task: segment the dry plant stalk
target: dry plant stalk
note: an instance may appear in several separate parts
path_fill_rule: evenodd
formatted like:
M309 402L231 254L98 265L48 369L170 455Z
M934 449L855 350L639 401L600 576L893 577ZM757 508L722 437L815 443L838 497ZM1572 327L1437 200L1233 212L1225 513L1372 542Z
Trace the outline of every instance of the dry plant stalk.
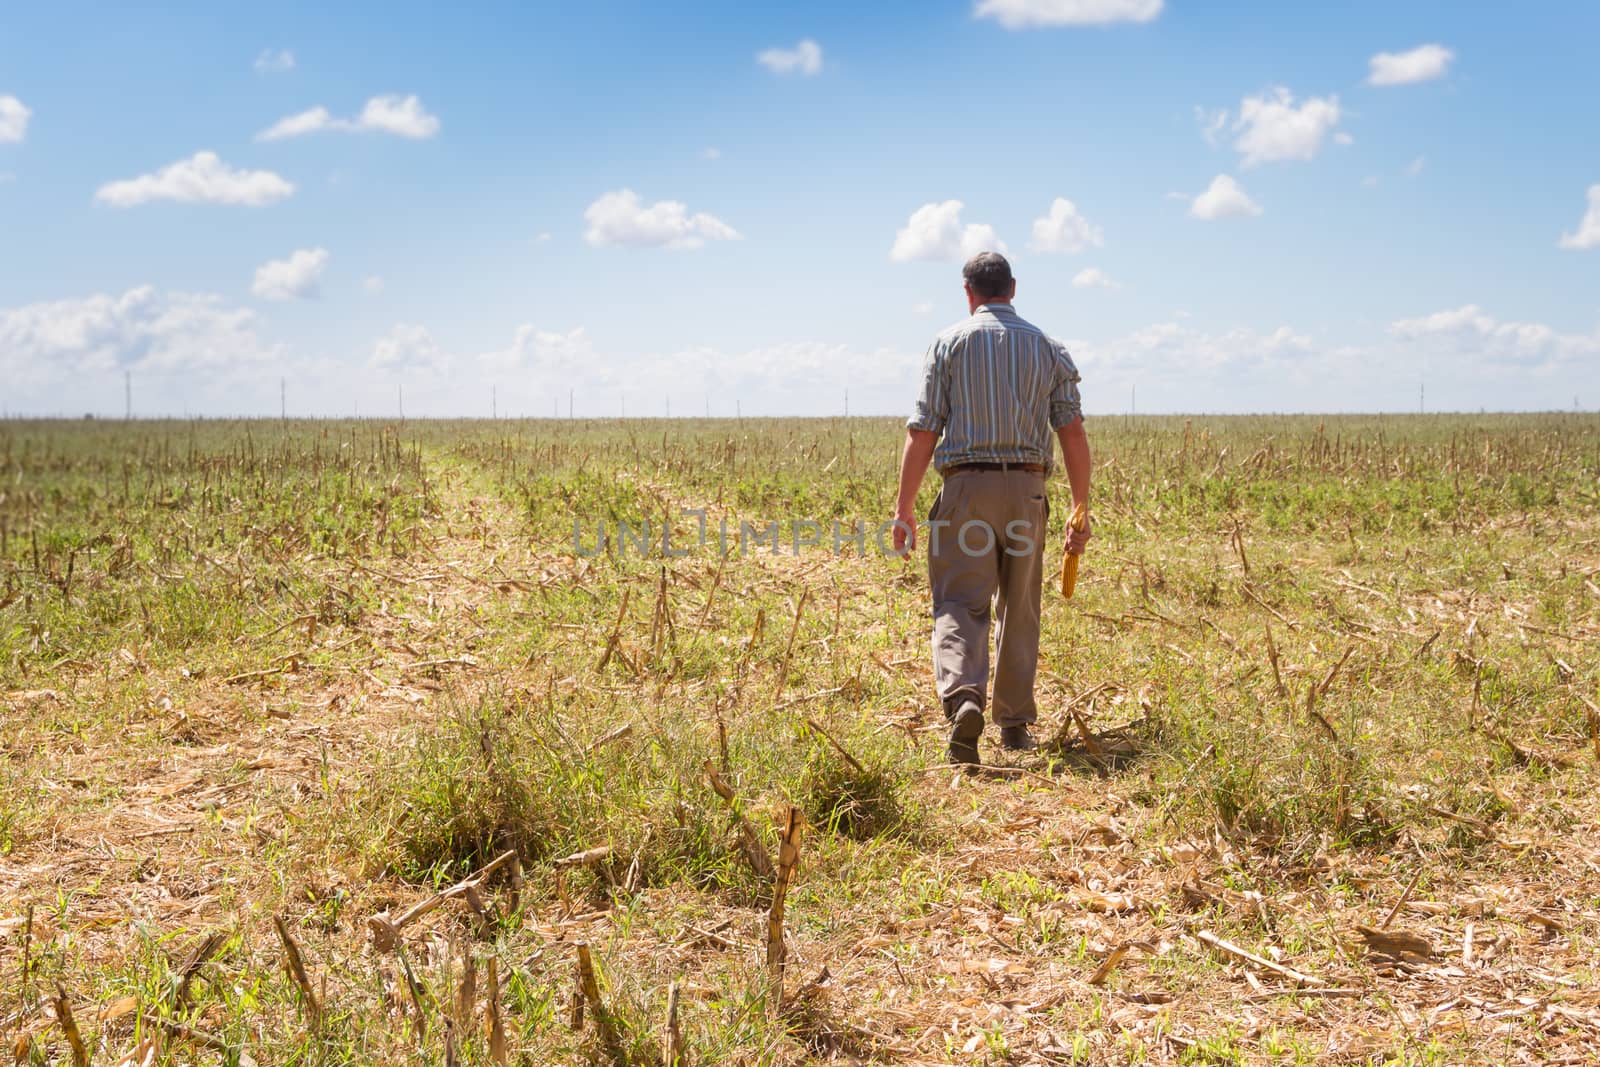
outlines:
M1376 929L1357 925L1356 930L1370 950L1402 961L1431 959L1434 955L1433 945L1425 938L1409 931Z
M727 726L726 721L722 713L720 698L715 704L721 770L727 772L731 765L729 753ZM1597 754L1600 754L1600 746L1597 746Z
M177 1006L188 1006L192 982L206 962L220 949L227 939L227 934L221 930L213 930L207 934L200 944L196 947L178 971L178 981L173 1000Z
M1468 731L1475 731L1479 716L1479 710L1481 706L1482 668L1482 660L1474 662L1474 678L1468 717Z
M584 850L567 856L555 861L554 866L558 868L570 868L580 866L593 866L608 858L612 852L612 847L607 845Z
M1319 699L1326 696L1339 672L1356 650L1356 645L1349 645L1341 657L1327 672L1316 688L1316 694Z
M610 731L583 749L583 755L589 755L610 743L630 736L634 730L633 724L627 723Z
M1549 754L1518 743L1486 720L1483 729L1485 734L1492 739L1506 746L1517 764L1523 766L1540 766L1545 770L1553 773L1559 769L1569 768L1572 764L1560 756Z
M1132 946L1126 941L1113 948L1087 980L1088 985L1095 986L1103 984L1115 968L1129 952Z
M757 876L763 879L769 879L775 877L775 869L769 852L761 840L754 827L739 809L736 794L718 772L714 764L708 758L703 765L713 790L719 795L736 818L740 836L741 850Z
M1414 662L1425 656L1430 648L1442 634L1442 630L1435 629L1433 633L1413 652L1408 662Z
M684 1060L684 1043L679 1018L680 985L675 981L669 985L667 1012L667 1020L664 1047L664 1059L665 1067L682 1067Z
M658 664L660 659L660 648L666 611L667 585L667 572L665 566L661 566L659 576L657 593L652 616L651 645L651 665Z
M1600 707L1581 694L1575 694L1581 702L1585 705L1588 724L1596 762L1600 762Z
M509 864L510 869L509 874L510 886L508 904L508 914L514 915L520 910L521 896L524 885L523 872L520 857L514 857Z
M486 1009L489 1051L491 1059L496 1063L503 1065L508 1062L507 1043L500 1008L498 969L498 957L490 956L486 962Z
M1242 533L1242 527L1236 519L1231 534L1231 543L1240 561L1244 575L1248 578L1252 572L1246 553Z
M719 558L717 569L695 628L696 637L703 631L709 616L718 588L721 583L723 571L727 560L726 554L721 554Z
M863 764L826 730L813 719L806 718L806 726L827 740L852 769L859 775L865 775L867 772Z
M90 1060L88 1050L83 1041L75 1020L68 995L64 985L57 983L57 995L54 1006L57 1020L71 1049L73 1067L89 1067Z
M787 953L784 938L785 898L798 862L802 821L799 806L789 805L786 824L782 837L772 902L769 910L766 952L766 963L769 970L771 987L770 1004L774 1012L779 1011L783 996L784 967Z
M425 1040L428 1032L428 1017L425 1004L427 997L426 990L417 979L409 964L403 945L397 943L394 948L400 961L406 984L407 993L413 1008L412 1022L414 1034L419 1042Z
M1380 925L1378 930L1384 930L1389 927L1399 912L1410 898L1423 873L1423 868L1419 866L1406 886L1402 894Z
M160 1050L159 1044L154 1037L146 1037L117 1062L116 1067L152 1067Z
M368 925L378 951L385 952L397 946L399 934L404 927L432 911L449 899L474 893L496 871L519 860L516 850L510 850L495 858L470 877L420 902L391 920L384 912L369 916Z
M23 930L22 956L19 980L19 984L25 985L30 981L32 968L31 949L33 937L34 913L34 906L31 901L26 908ZM1600 756L1600 743L1597 743L1597 756Z
M587 942L577 942L576 947L579 984L583 999L592 1013L603 1045L615 1057L620 1051L620 1044L614 1023L601 998L597 975L594 966L590 947Z
M1202 930L1195 935L1202 941L1220 953L1289 979L1301 985L1322 986L1327 984L1320 978L1294 970L1251 952L1231 942L1208 930Z
M1264 624L1267 652L1275 683L1275 691L1280 698L1288 696L1288 692L1281 675L1279 656L1271 630L1270 624Z
M475 958L469 950L463 956L463 973L456 999L456 1020L459 1026L469 1026L476 1012L477 992L477 970Z
M631 591L630 587L624 586L622 598L615 623L603 652L595 668L597 672L603 671L613 654L618 651L621 629L627 609Z
M488 908L477 891L476 887L468 886L463 888L462 896L472 911L476 922L476 928L479 936L487 938L492 925L492 919Z
M1084 717L1075 706L1069 709L1070 718L1077 727L1086 751L1090 757L1098 763L1104 760L1104 749L1094 737Z
M281 917L274 915L273 922L285 950L285 963L290 976L301 992L302 1000L311 1030L320 1029L322 1008L307 973L301 953Z
M173 1036L209 1050L223 1053L225 1063L234 1060L242 1067L256 1067L254 1059L244 1047L231 1045L216 1035L165 1016L146 1016L155 1026Z
M786 685L788 671L802 618L810 596L810 588L805 587L799 598L784 654L778 671L777 680L772 699L775 704L781 697Z
M764 632L765 626L765 608L758 606L756 617L745 653L745 659L751 653L759 642Z

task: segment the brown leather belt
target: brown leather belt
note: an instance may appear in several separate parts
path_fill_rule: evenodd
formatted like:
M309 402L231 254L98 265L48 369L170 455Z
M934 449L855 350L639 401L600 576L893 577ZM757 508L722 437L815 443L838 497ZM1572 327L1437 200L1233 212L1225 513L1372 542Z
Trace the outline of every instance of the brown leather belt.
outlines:
M949 477L955 474L972 471L1016 471L1041 474L1045 473L1046 469L1043 465L1026 463L984 462L974 462L952 465L941 472L943 477Z

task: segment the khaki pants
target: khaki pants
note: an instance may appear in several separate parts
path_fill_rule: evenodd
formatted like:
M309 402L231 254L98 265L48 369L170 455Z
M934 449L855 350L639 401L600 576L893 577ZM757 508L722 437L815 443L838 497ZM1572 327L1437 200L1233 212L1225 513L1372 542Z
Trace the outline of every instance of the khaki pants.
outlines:
M934 613L932 648L936 685L948 719L967 697L984 707L989 671L989 633L992 609L996 622L992 720L1002 727L1034 723L1037 716L1034 694L1038 655L1044 540L1049 510L1043 474L1019 471L958 471L945 480L928 520L929 573Z

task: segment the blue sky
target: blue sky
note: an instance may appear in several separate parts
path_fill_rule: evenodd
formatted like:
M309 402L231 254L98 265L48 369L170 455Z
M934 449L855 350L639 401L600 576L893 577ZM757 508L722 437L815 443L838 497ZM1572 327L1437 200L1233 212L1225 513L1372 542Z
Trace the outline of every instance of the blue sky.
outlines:
M293 414L393 414L401 387L409 415L514 413L600 415L838 413L907 411L927 339L964 313L958 266L964 252L1003 243L1020 278L1018 309L1072 347L1089 412L1158 411L1414 410L1424 380L1431 410L1600 406L1600 139L1594 136L1600 8L1590 3L1297 5L1186 0L932 0L920 3L472 5L337 4L12 5L0 19L0 402L9 413L120 413L129 370L138 413L277 413L282 378Z

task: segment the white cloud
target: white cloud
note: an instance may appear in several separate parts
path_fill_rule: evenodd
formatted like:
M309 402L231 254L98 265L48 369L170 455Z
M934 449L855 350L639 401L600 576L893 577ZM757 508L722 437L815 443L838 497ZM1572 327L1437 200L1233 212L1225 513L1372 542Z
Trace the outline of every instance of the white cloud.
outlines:
M458 376L503 375L514 379L520 392L560 390L564 398L568 388L590 389L627 383L630 389L642 380L632 373L615 373L607 360L597 353L584 327L563 332L540 329L531 324L518 325L508 346L462 359L444 347L423 324L401 321L376 340L366 366L370 370L418 378L435 377L440 390ZM674 370L668 369L660 384L670 384Z
M1213 180L1208 188L1192 200L1189 214L1198 219L1213 220L1231 217L1259 216L1263 209L1250 198L1233 177L1220 173Z
M173 163L154 173L102 185L95 194L95 200L117 207L128 207L158 200L235 205L262 206L288 198L296 187L278 174L263 170L243 170L230 167L211 151L200 151L190 158Z
M342 120L336 120L325 107L318 106L284 118L265 130L257 134L255 139L259 141L268 141L279 140L325 130L348 127L340 124Z
M763 397L772 410L838 411L843 387L852 389L852 409L859 411L867 396L884 396L889 403L879 410L898 410L913 387L922 358L914 351L889 349L865 350L845 343L822 341L780 342L737 352L707 346L646 357L617 369L618 381L625 381L630 395L659 394L674 390L698 390L726 396Z
M371 295L376 295L380 294L384 291L385 285L384 279L380 276L373 275L364 279L363 286L365 292Z
M1368 84L1375 86L1391 86L1412 84L1436 79L1444 76L1455 57L1453 50L1438 44L1430 43L1402 53L1378 53L1370 58Z
M1210 110L1198 106L1194 107L1195 117L1201 128L1202 135L1208 144L1214 147L1218 145L1227 125L1230 113L1226 108Z
M1587 250L1600 247L1600 184L1594 184L1587 189L1587 209L1577 228L1576 232L1571 234L1562 234L1559 241L1559 248L1575 250Z
M369 98L357 122L357 129L384 132L407 138L422 139L432 137L440 127L440 120L426 112L417 96L386 95Z
M0 94L0 143L19 143L24 139L32 111L14 96Z
M1175 310L1170 318L1104 341L1067 340L1082 366L1094 368L1096 404L1127 397L1128 386L1137 384L1140 410L1241 411L1372 409L1414 403L1417 343L1439 350L1458 345L1450 363L1493 380L1520 381L1518 374L1545 381L1544 392L1505 393L1508 402L1536 406L1569 387L1538 361L1513 362L1473 353L1524 350L1567 359L1569 379L1600 351L1600 337L1565 337L1516 324L1476 323L1477 308L1418 331L1420 343L1395 333L1381 343L1332 345L1293 325L1227 327L1203 324ZM459 372L414 402L409 384L421 376L408 370L407 408L432 403L440 414L488 407L488 382L498 382L501 411L566 412L570 389L575 391L577 413L617 415L624 400L628 414L661 414L669 396L673 412L700 411L708 396L715 413L732 415L738 397L745 413L837 413L847 387L852 411L895 411L913 387L920 359L915 351L873 350L829 340L791 341L742 350L709 345L622 354L608 351L584 329L523 324L504 347L451 363ZM449 364L427 332L414 328L397 339L401 364ZM912 307L937 313L938 301ZM1461 404L1485 402L1462 395Z
M979 0L974 12L976 18L995 18L1005 27L1012 30L1041 26L1073 26L1104 25L1119 22L1148 22L1155 19L1163 10L1163 0Z
M351 120L334 117L325 107L319 106L286 117L256 135L257 141L276 141L324 131L351 132L380 132L411 139L425 139L433 137L441 127L440 119L426 111L418 96L393 94L372 97L365 104L360 115Z
M1090 267L1080 271L1072 278L1072 286L1079 288L1094 288L1115 289L1120 288L1120 284L1112 279L1099 268Z
M1418 379L1426 377L1429 407L1508 410L1565 406L1592 375L1589 371L1600 356L1600 333L1564 334L1544 324L1497 320L1475 304L1393 323L1386 334L1329 341L1287 324L1262 330L1251 327L1221 328L1175 317L1105 341L1065 339L1081 367L1093 369L1095 409L1103 411L1136 384L1140 411L1330 411L1415 410Z
M673 249L694 249L703 246L707 240L738 240L742 235L721 220L707 213L690 214L682 202L665 200L645 205L633 190L625 189L605 193L588 206L583 215L588 226L585 236L586 242L596 246L610 245L661 246Z
M371 369L379 371L432 373L442 375L448 373L453 361L440 347L426 328L415 323L397 323L383 336L375 342L368 364Z
M925 315L932 312L934 305L931 301L920 301L913 305L912 310L914 314L921 315Z
M756 60L775 74L798 73L805 76L815 75L822 69L823 55L820 44L808 38L800 41L793 49L771 48L758 53Z
M1401 340L1422 344L1458 357L1481 361L1492 369L1552 370L1564 363L1600 357L1600 335L1563 335L1547 324L1499 320L1474 303L1461 307L1411 319L1398 320L1391 324L1390 333Z
M722 158L722 153L720 149L714 146L708 146L701 151L701 158L708 161L714 161Z
M536 243L545 243L551 240L553 235L547 231L542 231L535 238Z
M375 369L407 371L407 382L442 367L459 371L417 403L436 403L462 379L499 385L502 410L553 411L566 412L570 390L579 413L618 414L625 394L628 414L661 414L669 396L675 410L699 410L708 398L731 415L737 398L744 400L746 412L821 412L837 410L844 388L851 388L852 410L896 411L912 388L921 360L916 350L865 350L842 343L823 341L784 342L745 350L729 350L709 345L622 354L603 351L585 328L548 329L528 322L517 326L507 345L466 358L452 357L421 325L399 324L378 342L370 366Z
M593 345L585 328L577 327L565 332L542 330L531 324L522 324L517 327L511 344L506 348L482 354L479 359L487 369L502 372L514 371L544 377L547 382L574 381L585 376L587 372L597 361Z
M1361 186L1369 188L1377 187L1381 181L1377 175L1370 175L1362 178Z
M882 348L868 352L843 343L805 341L775 344L719 358L711 364L716 373L726 376L729 382L782 392L842 384L870 387L908 383L922 361L916 352Z
M283 73L295 68L295 58L293 52L287 49L275 50L268 47L259 53L254 62L254 69L259 74Z
M952 199L939 203L927 203L913 212L906 226L898 231L889 258L897 263L918 260L964 260L982 251L1006 251L1006 245L999 240L992 226L985 224L962 224L960 216L964 206L962 201Z
M816 340L784 342L735 351L710 345L623 354L605 352L584 328L553 330L525 324L518 326L509 346L476 356L479 376L501 381L503 400L508 386L543 399L529 404L530 409L548 413L554 398L565 413L570 389L575 391L578 411L617 413L623 392L629 414L661 414L665 398L672 397L674 411L700 410L708 394L713 404L732 415L736 397L744 399L746 415L754 411L821 413L840 409L843 388L851 388L851 410L898 411L913 388L922 358L917 350L864 349L844 343Z
M1091 364L1110 376L1120 379L1156 380L1171 375L1213 378L1231 373L1303 367L1317 350L1312 338L1285 325L1265 334L1246 326L1215 333L1174 320L1149 325L1126 336L1105 343L1069 342L1067 347L1082 354L1079 365Z
M1348 146L1354 144L1354 136L1344 131L1338 131L1333 136L1333 140L1338 144L1342 146Z
M1243 98L1232 128L1237 135L1233 146L1242 154L1242 166L1249 168L1267 162L1311 159L1316 155L1326 137L1340 121L1341 111L1337 95L1321 98L1309 98L1297 106L1289 90L1279 87L1257 96ZM1214 128L1202 118L1203 133Z
M0 309L0 377L21 387L31 384L68 383L90 375L126 369L164 371L221 371L270 359L275 353L263 347L255 333L256 317L249 309L228 307L216 294L162 292L145 285L118 295L102 294Z
M252 287L253 294L259 298L278 301L294 299L313 299L320 296L321 277L329 257L328 250L319 247L294 251L287 259L267 261L256 270Z
M1426 160L1425 156L1418 156L1409 163L1405 168L1405 172L1408 176L1415 177L1421 174L1426 164Z
M1059 197L1054 199L1048 214L1033 221L1031 249L1044 252L1077 253L1091 247L1102 247L1103 235L1101 228L1091 223L1080 214L1072 201Z

